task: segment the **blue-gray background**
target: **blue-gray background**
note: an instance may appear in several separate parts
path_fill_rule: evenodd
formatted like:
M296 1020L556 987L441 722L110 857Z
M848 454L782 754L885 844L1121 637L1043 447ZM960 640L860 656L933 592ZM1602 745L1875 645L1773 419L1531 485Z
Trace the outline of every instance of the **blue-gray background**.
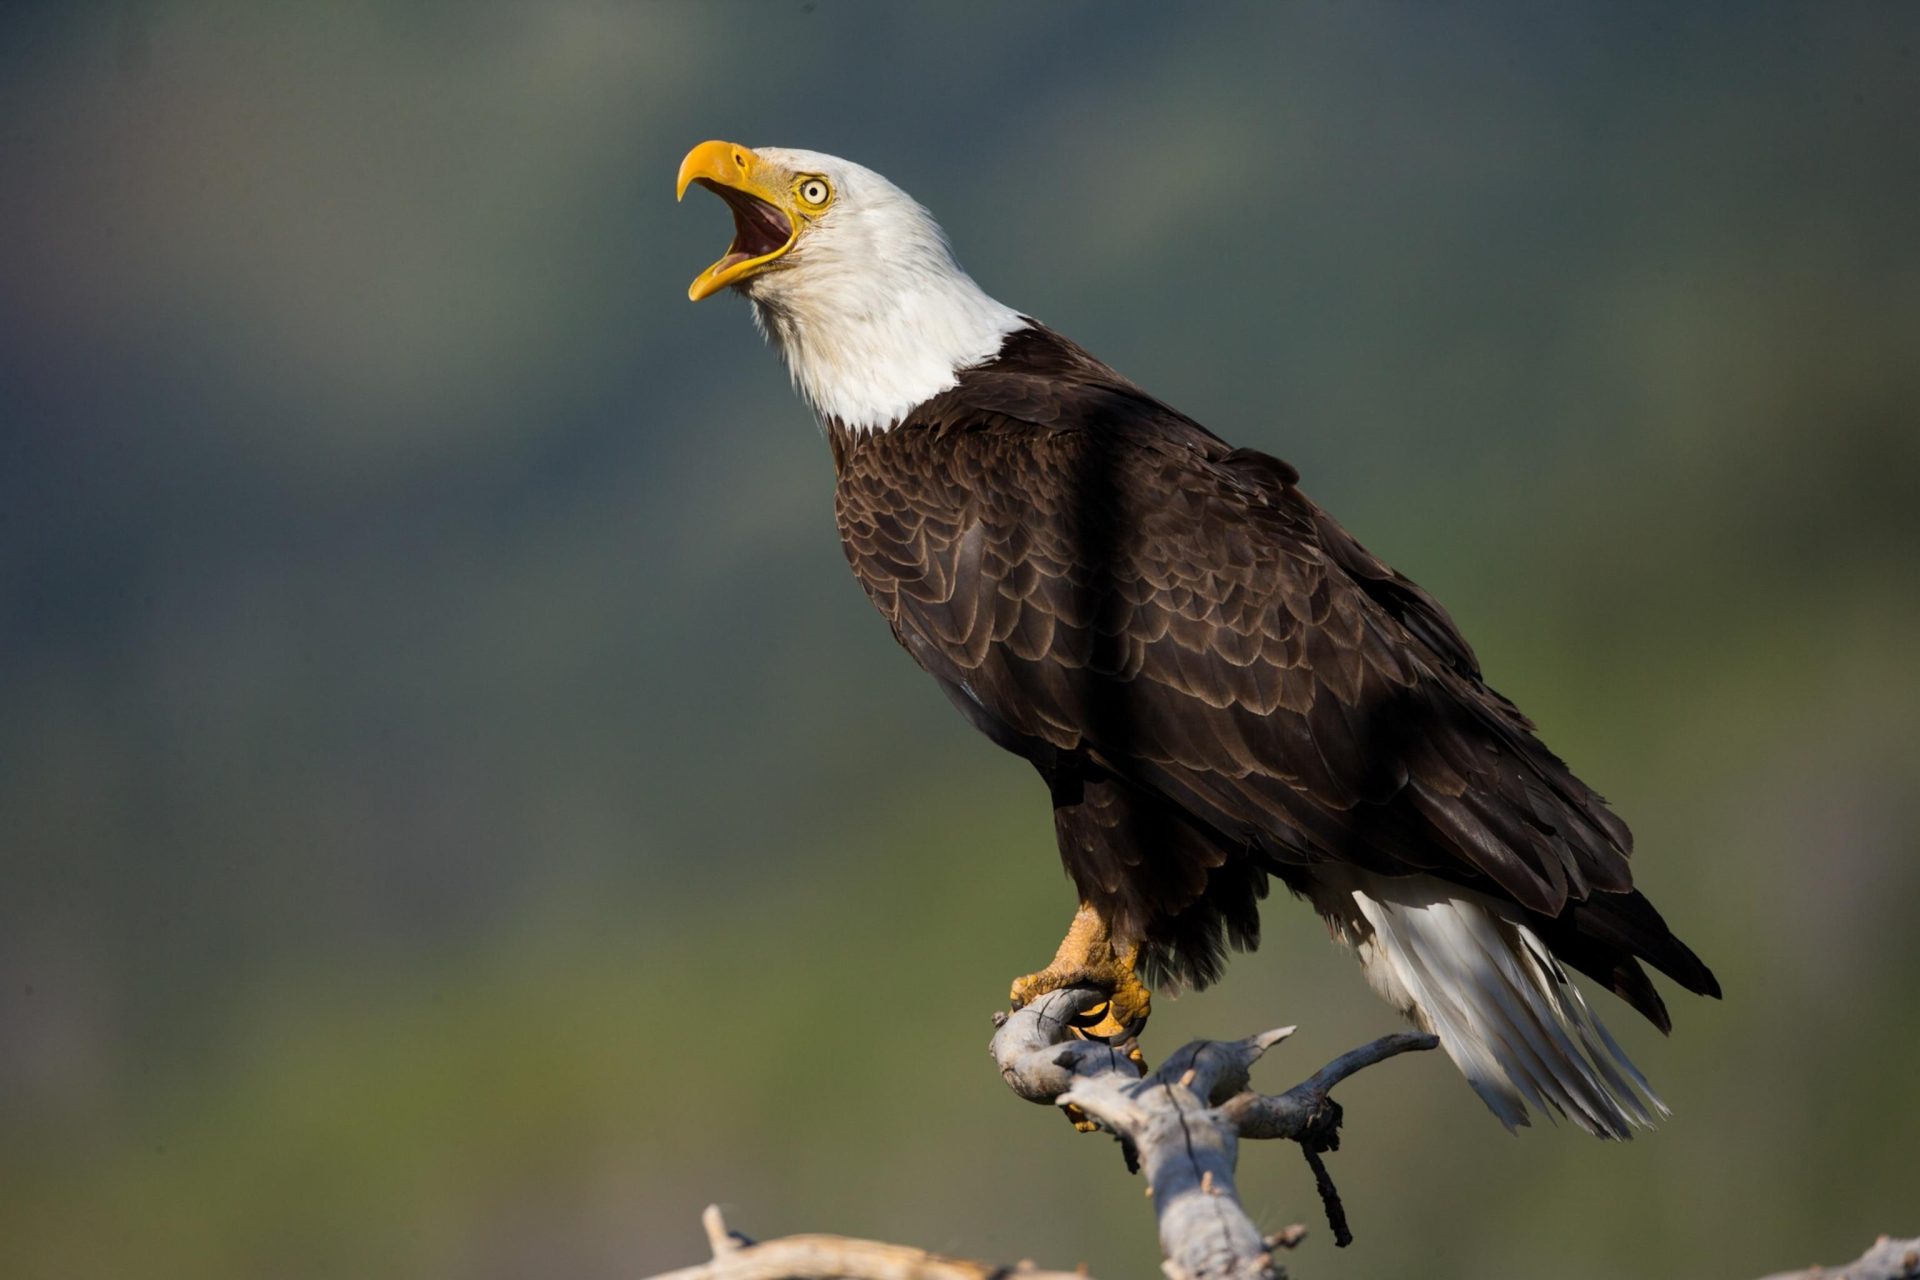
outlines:
M1361 538L1449 602L1495 679L1636 826L1641 881L1726 982L1725 1004L1677 997L1671 1041L1600 1000L1677 1117L1628 1147L1546 1127L1509 1138L1438 1057L1389 1064L1347 1087L1348 1148L1333 1158L1360 1240L1338 1255L1319 1229L1295 1264L1306 1275L1740 1276L1852 1254L1879 1230L1920 1231L1915 628L1920 557L1920 19L1911 5L1387 5L1157 6L154 3L8 7L0 38L0 1263L7 1276L634 1276L701 1257L697 1210L718 1199L756 1235L822 1228L1133 1276L1152 1270L1152 1219L1110 1146L1010 1100L982 1052L1006 980L1046 959L1072 906L1036 780L963 727L873 617L839 559L825 447L735 298L688 305L685 284L725 247L729 220L711 199L670 200L679 156L705 137L828 149L885 171L935 209L975 276L1233 440L1286 456ZM1260 1079L1276 1087L1396 1022L1302 906L1271 904L1267 945L1215 991L1158 1006L1152 1044L1301 1023ZM1295 1153L1250 1148L1243 1189L1266 1226L1319 1218Z

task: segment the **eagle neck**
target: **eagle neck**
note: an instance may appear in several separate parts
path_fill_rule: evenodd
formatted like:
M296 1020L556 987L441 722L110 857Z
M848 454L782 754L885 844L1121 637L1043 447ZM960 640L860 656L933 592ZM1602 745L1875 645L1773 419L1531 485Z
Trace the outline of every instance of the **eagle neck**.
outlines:
M957 268L952 274L909 272L891 288L842 295L823 290L791 295L770 291L752 295L755 320L785 358L796 387L821 418L855 435L882 432L901 424L915 407L956 386L962 371L993 359L1009 335L1031 324L1015 310L993 299Z

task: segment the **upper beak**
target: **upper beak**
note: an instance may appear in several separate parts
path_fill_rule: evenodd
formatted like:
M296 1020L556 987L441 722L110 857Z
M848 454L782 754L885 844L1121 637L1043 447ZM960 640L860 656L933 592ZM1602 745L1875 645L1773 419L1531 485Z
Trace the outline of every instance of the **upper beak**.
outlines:
M769 181L768 166L751 148L722 141L707 141L695 147L684 158L677 177L676 199L682 199L689 186L697 183L715 192L732 208L735 220L735 236L727 254L699 275L689 286L688 297L695 302L754 275L787 252L796 240L802 223L792 208L788 192Z

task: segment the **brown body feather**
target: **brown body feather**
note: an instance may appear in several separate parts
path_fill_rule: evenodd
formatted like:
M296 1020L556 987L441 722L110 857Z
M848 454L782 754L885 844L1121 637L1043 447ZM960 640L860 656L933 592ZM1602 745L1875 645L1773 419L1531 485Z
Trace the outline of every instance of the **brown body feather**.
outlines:
M1001 353L882 433L853 433L829 422L838 476L836 514L849 564L901 642L980 730L1034 764L1051 788L1062 860L1083 896L1143 945L1155 968L1202 985L1218 975L1226 946L1253 947L1269 875L1308 894L1318 867L1344 863L1381 876L1431 875L1510 905L1564 963L1597 979L1665 1030L1668 1015L1638 962L1644 959L1692 991L1719 994L1712 975L1631 885L1629 829L1535 735L1530 721L1484 682L1472 650L1434 599L1373 556L1303 493L1287 463L1229 445L1037 324L1010 336Z

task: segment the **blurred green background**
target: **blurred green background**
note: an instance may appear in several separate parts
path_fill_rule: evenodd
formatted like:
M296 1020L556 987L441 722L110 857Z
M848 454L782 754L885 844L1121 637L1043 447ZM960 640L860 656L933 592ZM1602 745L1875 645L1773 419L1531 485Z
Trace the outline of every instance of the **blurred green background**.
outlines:
M1009 978L1046 960L1072 907L1037 780L965 727L870 614L837 549L826 448L736 299L684 301L729 234L717 202L670 198L682 152L705 137L820 148L871 164L928 202L989 291L1047 320L1232 440L1286 456L1359 537L1448 602L1493 676L1636 827L1641 883L1725 981L1724 1004L1675 997L1670 1042L1606 999L1603 1013L1677 1113L1668 1127L1623 1147L1547 1126L1509 1138L1439 1056L1395 1061L1347 1085L1348 1147L1332 1159L1360 1240L1335 1254L1295 1151L1252 1145L1241 1162L1247 1203L1267 1227L1308 1222L1300 1275L1742 1276L1854 1255L1877 1231L1920 1232L1919 692L1913 666L1920 611L1920 11L1911 5L1240 6L732 4L152 3L7 6L0 43L0 1266L6 1277L637 1276L704 1257L697 1212L718 1200L754 1235L827 1229L1121 1276L1155 1274L1152 1217L1111 1147L1009 1097L982 1050ZM1302 905L1272 902L1266 946L1212 992L1159 1003L1148 1049L1299 1022L1258 1079L1278 1088L1397 1022Z

